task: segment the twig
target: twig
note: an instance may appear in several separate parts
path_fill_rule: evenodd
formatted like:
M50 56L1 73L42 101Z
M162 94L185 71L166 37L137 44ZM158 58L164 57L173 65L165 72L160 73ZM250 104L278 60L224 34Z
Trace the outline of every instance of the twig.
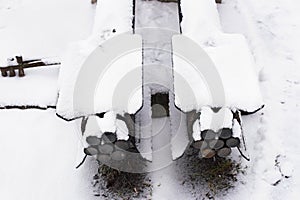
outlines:
M237 147L239 152L240 152L241 156L248 161L250 161L250 158L249 158L243 154L243 152L239 149L241 148Z
M86 154L81 162L76 168L77 169L84 163L87 157L87 156Z

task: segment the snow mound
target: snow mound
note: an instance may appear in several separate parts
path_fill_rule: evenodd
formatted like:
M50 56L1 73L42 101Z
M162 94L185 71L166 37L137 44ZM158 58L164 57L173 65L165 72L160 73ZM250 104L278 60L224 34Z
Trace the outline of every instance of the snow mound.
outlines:
M103 118L99 118L98 116L89 116L87 120L85 129L84 134L85 137L92 136L96 136L100 138L104 132L115 132L116 128L115 127L115 119L116 117L114 113L110 112L109 112L105 114Z
M209 107L202 107L201 110L200 121L201 127L201 131L210 130L217 132L223 128L227 128L231 129L232 127L233 115L230 109L225 107L216 112L215 112Z
M104 132L116 133L117 139L120 140L128 140L129 136L128 135L128 129L126 124L124 121L117 119L115 113L111 112L107 112L102 119L97 116L89 116L86 123L85 129L83 135L83 144L86 148L87 147L89 146L87 142L86 143L86 138L90 136L95 136L99 138L101 138Z
M132 34L132 20L133 16L132 7L132 1L126 0L103 0L97 6L94 29L91 37L85 41L78 42L72 45L63 60L59 77L59 97L57 107L57 113L65 118L70 119L95 114L113 111L117 114L122 114L126 112L131 114L136 112L142 105L142 45L142 41L140 37Z
M248 112L253 112L262 107L263 103L260 91L258 79L258 75L255 71L255 63L244 36L237 34L226 34L221 32L218 15L215 4L210 0L194 2L185 0L181 1L182 7L183 20L181 25L183 35L173 37L174 65L174 74L175 102L178 107L184 111L199 110L204 106L217 107L228 107L232 109L237 109ZM203 9L203 12L198 11Z

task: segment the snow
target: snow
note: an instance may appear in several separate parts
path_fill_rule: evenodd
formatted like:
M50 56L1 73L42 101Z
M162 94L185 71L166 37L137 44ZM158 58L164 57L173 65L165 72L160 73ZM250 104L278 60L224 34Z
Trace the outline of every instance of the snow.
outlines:
M104 132L115 132L116 130L115 123L115 119L116 117L114 113L110 112L109 112L105 114L103 118L99 118L98 116L90 116L88 117L85 129L84 136L85 138L89 136L96 136L100 138Z
M202 139L201 136L200 132L201 134L200 120L198 119L194 122L193 127L193 137L194 141L197 141Z
M148 160L152 160L153 147L154 143L151 136L155 134L152 127L153 120L151 117L152 113L151 106L151 95L160 92L169 94L169 100L170 120L166 121L166 123L170 123L171 131L164 133L170 137L171 146L166 146L172 149L172 156L174 160L181 156L189 143L185 123L185 116L175 108L174 101L173 86L172 63L172 56L171 51L172 47L171 40L172 36L180 32L177 3L164 3L156 1L137 1L136 5L135 32L143 37L143 86L143 107L136 117L136 130L138 131L139 139L138 149L142 152L142 156Z
M57 80L59 69L57 66L49 66L38 69L25 69L26 77L0 77L0 90L3 95L0 96L0 107L11 106L11 105L22 106L37 106L46 108L49 106L55 106L57 101Z
M119 140L128 140L129 136L128 135L128 130L127 126L125 122L116 118L116 114L113 112L106 112L103 118L99 118L98 116L90 116L88 117L85 129L82 140L83 140L83 144L87 147L86 138L90 136L96 136L100 139L104 132L107 132L116 133L118 141Z
M150 171L156 170L151 173L151 179L153 183L153 194L152 198L155 199L185 199L185 198L189 199L188 193L182 188L178 187L178 182L176 181L177 175L175 162L173 160L173 153L170 147L170 135L171 127L169 122L170 118L164 118L152 119L152 127L154 135L153 136L153 160L149 168L149 172Z
M94 22L93 32L93 36L98 36L99 38L99 32L100 34L100 38L106 40L110 38L114 35L126 32L132 32L133 8L133 1L127 0L101 0L101 2L97 4L97 9Z
M2 160L0 168L0 199L93 199L91 186L89 181L96 172L96 165L88 160L87 167L76 170L75 168L82 159L82 146L79 130L75 123L67 123L58 118L53 110L42 111L38 110L1 110L0 117L3 126L1 130L0 152ZM94 9L89 1L77 0L57 0L45 1L23 0L0 0L0 7L0 66L7 64L7 59L17 54L29 59L42 58L51 61L53 56L59 60L70 42L76 41L85 38L90 34L93 22ZM0 106L37 106L42 107L55 106L57 99L59 66L50 66L25 70L26 77L0 77Z
M288 161L285 161L284 163L280 165L280 171L284 177L285 176L287 178L291 177L292 176L294 171L294 167L292 163Z
M258 75L255 71L255 63L244 36L237 34L228 34L222 33L219 27L219 20L217 20L217 11L215 6L211 5L213 1L199 1L196 5L190 1L184 0L181 2L183 15L182 30L183 35L189 38L178 36L173 38L174 60L174 83L176 98L176 105L184 111L190 111L194 109L200 110L202 106L221 107L226 106L235 109L251 112L255 111L261 108L263 104L258 79ZM198 50L196 56L188 49L193 45L193 51ZM204 8L205 12L198 11ZM198 46L192 44L194 41Z
M247 166L244 174L240 174L235 187L226 192L222 192L214 198L219 199L299 199L300 175L300 152L299 141L300 85L299 56L300 52L299 37L300 30L299 15L300 4L292 0L274 0L270 1L252 0L239 1L235 0L223 0L224 3L218 6L222 27L225 32L245 35L255 62L255 73L262 69L259 75L260 79L260 85L265 105L263 110L251 116L243 116L243 129L246 136L246 142L251 158L250 162L242 161L243 166ZM82 159L82 149L81 134L75 122L65 122L55 116L55 111L24 110L0 110L1 128L0 153L2 162L0 166L0 199L100 199L105 197L92 197L93 190L90 181L95 173L97 164L88 159L82 167L75 171L75 167ZM46 1L20 0L1 0L0 5L0 44L5 47L0 50L2 60L12 56L16 52L31 58L50 56L60 56L69 42L85 38L90 32L92 21L93 9L89 1L83 0ZM55 102L57 92L55 92L58 68L25 70L27 76L22 79L18 77L10 78L0 78L1 96L1 102L6 105L18 103L23 105L27 104L50 105ZM179 198L183 199L204 198L208 191L205 187L190 184L190 171L180 165L175 165L152 176L154 189L152 198L160 199ZM192 9L193 5L189 4L191 15L202 14L209 16L202 21L209 28L211 19L217 24L215 10L212 14L204 7ZM204 50L212 48L218 43L211 31L207 37L203 27L201 34L203 42L200 43ZM20 89L8 89L25 85L28 93L18 96ZM55 23L35 23L42 21L45 17L49 20L55 19ZM210 1L204 1L210 9L216 5ZM48 30L55 26L60 28L54 33ZM278 154L282 156L278 165L276 162ZM38 30L38 34L31 34L30 30ZM191 160L178 160L182 164ZM47 90L39 90L39 84ZM19 19L27 23L16 23ZM25 27L32 22L31 29ZM192 10L201 11L193 14ZM24 31L19 31L20 24ZM271 185L280 180L276 186ZM24 78L31 79L24 82ZM109 124L108 129L114 126ZM56 15L51 14L56 10ZM48 96L48 91L53 91ZM84 47L90 45L85 43Z
M229 108L225 107L222 108L216 111L215 112L212 108L205 106L203 107L202 107L200 111L201 113L199 119L195 120L194 124L193 125L193 137L194 141L201 140L201 131L210 130L214 130L212 131L217 132L224 128L228 128L233 130L233 136L241 138L241 128L239 124L236 119L233 119L233 115L231 110Z
M181 29L182 27L183 34L194 39L196 37L203 42L209 40L207 39L212 38L221 31L221 26L219 16L217 9L217 6L214 1L204 0L200 0L196 2L193 2L189 0L181 0L181 10L183 17L181 24Z
M0 30L1 46L6 48L1 48L0 53L0 59L5 60L15 54L21 54L27 57L44 57L61 56L66 49L68 43L82 39L88 36L92 27L93 22L92 18L94 14L94 8L91 6L89 1L75 0L58 0L46 1L24 0L2 0L0 3Z
M151 106L151 102L149 99L145 98L145 96L151 96L151 92L150 89L144 91L144 97L143 105L142 110L137 113L135 117L135 129L136 133L137 141L140 141L137 144L137 148L139 151L142 157L148 160L152 160L152 140L151 135L152 137L151 123L152 117L151 119L152 113Z
M171 106L170 111L171 125L171 144L172 156L173 160L179 159L184 153L190 143L190 141L187 129L187 119L186 114L178 110L175 106ZM169 101L174 105L174 101Z
M298 199L300 195L299 191L300 179L299 167L300 161L299 157L300 149L298 143L299 133L299 100L300 88L298 83L300 79L300 74L299 67L300 61L298 57L300 51L299 47L300 41L298 36L300 32L299 15L299 3L290 0L284 1L285 0L264 1L254 0L240 1L235 0L231 1L225 1L224 4L219 6L222 25L225 31L229 33L236 33L245 34L256 63L256 69L263 69L260 73L260 85L266 107L258 114L251 116L243 117L243 125L244 133L247 137L247 145L251 158L251 162L247 164L249 168L247 175L245 177L246 183L244 186L240 185L229 194L232 199L239 199L245 197L246 194L248 199ZM274 167L278 154L286 158L278 166L287 166L289 173L292 176L288 179L280 177L280 167ZM275 187L271 185L274 181L281 180ZM285 176L282 172L281 176Z
M242 130L241 126L237 120L235 118L233 121L232 131L233 133L233 137L236 137L241 138L242 134Z
M58 0L48 1L20 0L2 0L0 3L0 43L2 48L0 50L0 66L7 65L7 59L17 54L29 59L38 58L48 58L57 57L59 61L70 42L79 40L88 36L91 30L93 21L94 9L88 1L78 0L66 0L62 1ZM43 67L39 69L25 69L26 76L22 78L16 77L0 77L0 90L3 95L0 96L0 107L15 105L16 106L27 106L25 105L45 107L50 106L55 106L57 99L57 78L59 71L58 66L52 66L48 67Z
M230 109L225 107L221 108L219 111L215 112L209 107L202 107L201 110L200 121L201 127L201 131L208 130L212 130L216 132L217 132L223 128L227 128L231 129L232 127L233 119L233 115Z
M75 118L81 116L112 111L122 114L126 112L131 114L136 112L142 105L142 71L141 67L142 61L142 42L140 37L132 34L132 1L108 0L103 0L97 7L94 29L92 35L87 40L71 45L63 60L59 77L59 97L57 107L57 113L62 116L69 119ZM94 107L93 102L97 102ZM119 13L118 17L114 14Z
M277 170L275 169L273 170L269 170L265 172L262 178L269 184L271 185L275 185L281 181L282 177L281 173Z
M13 200L22 199L45 199L49 200L54 199L92 199L91 188L87 177L92 178L96 166L89 162L90 167L83 168L76 170L75 168L78 163L77 156L82 149L79 138L79 130L75 123L67 123L56 117L55 111L19 110L2 110L0 113L0 118L3 125L0 134L1 138L0 145L0 155L2 161L0 167L0 198Z
M128 129L125 122L120 120L117 120L116 123L116 128L117 126L116 132L118 141L119 140L128 140L129 138L128 133Z

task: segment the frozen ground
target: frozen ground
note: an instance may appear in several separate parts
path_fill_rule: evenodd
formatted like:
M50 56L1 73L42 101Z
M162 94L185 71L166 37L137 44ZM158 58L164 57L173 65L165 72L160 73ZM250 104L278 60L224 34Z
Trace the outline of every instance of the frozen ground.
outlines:
M260 74L260 84L266 106L262 111L254 115L242 117L247 138L251 162L242 161L242 170L245 174L241 173L238 176L239 181L232 183L235 186L228 191L216 194L216 199L300 199L300 148L298 144L298 133L300 128L300 41L298 37L300 33L299 3L292 0L272 0L273 1L245 0L224 0L224 4L217 6L221 17L221 24L225 32L244 34L250 46L258 67L263 69ZM93 195L96 194L92 186L92 177L96 173L96 163L89 160L79 170L74 170L80 159L77 158L80 145L76 122L68 123L56 118L54 110L40 111L39 110L0 110L1 127L0 154L0 199L107 199L107 196L95 197ZM30 0L9 1L0 1L0 44L6 48L1 48L0 60L12 55L11 54L16 52L24 52L27 56L60 56L66 44L72 40L79 40L85 38L91 29L93 6L86 0L64 1L31 1ZM201 165L205 166L205 163L195 162L193 156L187 155L173 169L174 179L167 180L164 176L166 174L158 175L152 180L153 194L145 191L146 197L140 196L140 198L159 199L156 193L168 188L178 188L178 191L182 191L185 199L208 198L207 192L211 191L206 180L200 176L191 176L191 174L205 173L193 166ZM8 23L10 20L16 18L37 23L38 24L44 15L51 23L44 23L46 27L37 30L42 31L38 36L43 35L42 39L35 35L32 35L27 26L19 28L25 31L20 32L16 23L18 20ZM1 85L5 84L9 87L8 81L22 82L18 78L7 79L0 77ZM34 13L33 11L40 12L27 19L24 16L29 16L23 12L28 11ZM50 19L54 11L57 13L55 22ZM55 35L60 39L54 37L49 30L59 30ZM291 175L290 179L282 177L282 174ZM117 193L114 194L114 198L123 198ZM23 37L18 40L26 43L15 42L15 38ZM6 94L1 88L1 98ZM191 179L200 179L201 183L198 183ZM49 48L43 42L49 42ZM45 24L52 24L51 29ZM171 196L165 196L165 199L170 199ZM54 80L57 72L53 73ZM34 48L30 45L34 41ZM35 29L38 25L30 27ZM71 27L66 26L68 23Z

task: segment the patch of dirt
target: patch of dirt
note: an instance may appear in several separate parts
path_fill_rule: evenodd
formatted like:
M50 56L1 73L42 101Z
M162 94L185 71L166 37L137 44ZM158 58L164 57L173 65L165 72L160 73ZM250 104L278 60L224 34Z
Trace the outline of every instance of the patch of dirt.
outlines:
M232 188L237 184L238 180L238 175L246 172L239 162L226 158L220 158L218 157L210 159L200 159L198 156L198 151L192 148L188 149L183 157L177 161L178 168L181 169L181 173L183 174L184 180L182 184L185 187L191 192L195 199L215 199L215 197L226 194L227 191Z
M100 165L99 169L99 173L94 176L94 180L95 196L101 196L101 198L108 199L151 199L152 193L152 186L150 178L145 174L138 174L123 172L113 169L105 165Z
M242 167L241 163L227 158L200 159L198 156L198 151L193 148L189 148L186 152L183 157L176 161L176 170L182 181L180 185L196 199L215 199L222 196L223 197L227 195L229 190L233 188L238 184L243 182L238 178L246 173L246 168ZM152 199L153 186L149 174L138 174L123 172L113 169L105 165L100 165L99 169L99 173L94 176L93 185L94 183L94 192L95 196L99 196L103 199Z

